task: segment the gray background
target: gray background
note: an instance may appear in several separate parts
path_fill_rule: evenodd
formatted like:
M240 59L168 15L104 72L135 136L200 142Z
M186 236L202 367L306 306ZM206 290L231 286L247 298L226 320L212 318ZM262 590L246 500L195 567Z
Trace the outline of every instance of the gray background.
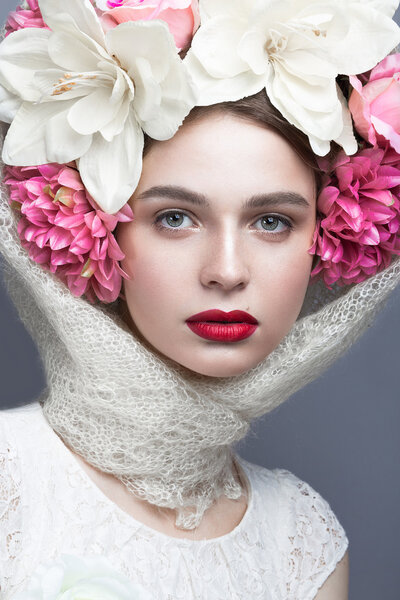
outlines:
M249 460L270 468L281 467L291 471L314 487L330 504L347 533L350 543L350 600L398 600L400 595L400 437L398 431L400 423L399 381L400 289L392 295L387 306L361 340L324 375L295 395L275 411L256 423L252 433L241 446L241 454ZM6 408L28 403L37 397L45 384L38 355L1 286L0 287L0 370L1 378L0 407ZM15 1L1 0L0 21L4 21L9 10L14 9Z

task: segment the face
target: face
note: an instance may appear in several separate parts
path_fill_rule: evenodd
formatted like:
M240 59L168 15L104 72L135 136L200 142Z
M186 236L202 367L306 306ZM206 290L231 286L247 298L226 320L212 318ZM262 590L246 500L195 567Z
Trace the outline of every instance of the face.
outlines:
M212 114L191 123L184 124L171 140L154 143L145 157L141 181L131 201L135 221L120 225L117 233L118 241L126 257L121 265L131 278L123 283L131 328L154 349L192 371L214 377L226 377L242 374L258 364L274 350L289 331L299 314L309 281L313 257L306 252L311 245L316 221L316 194L313 174L284 139L274 132L230 115ZM195 316L209 310L243 311L252 317L237 313L227 317L218 313Z

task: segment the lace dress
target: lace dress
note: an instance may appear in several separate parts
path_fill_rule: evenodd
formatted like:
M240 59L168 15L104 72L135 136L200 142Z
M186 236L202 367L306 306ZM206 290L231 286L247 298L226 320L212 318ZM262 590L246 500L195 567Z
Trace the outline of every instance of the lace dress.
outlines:
M285 469L277 468L270 470L238 459L247 478L249 493L248 508L242 520L232 532L207 541L172 538L137 521L121 509L99 489L45 420L40 405L35 403L27 406L0 412L0 600L10 600L15 593L24 589L38 565L62 554L106 556L115 569L146 588L156 600L311 600L345 553L349 543L346 534L327 502L310 486Z

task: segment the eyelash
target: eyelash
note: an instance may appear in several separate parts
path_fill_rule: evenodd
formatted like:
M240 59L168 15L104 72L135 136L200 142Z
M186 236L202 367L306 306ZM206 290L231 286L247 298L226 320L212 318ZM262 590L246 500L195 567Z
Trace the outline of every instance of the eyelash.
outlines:
M154 225L158 230L174 234L181 231L185 229L180 227L168 227L161 224L163 218L169 215L175 215L177 214L186 216L192 219L189 215L182 211L178 210L169 210L158 215L154 221ZM286 226L290 232L294 227L292 223L287 219L281 216L273 214L266 214L259 217L256 222L266 217L273 217L277 219ZM277 236L285 232L283 231L275 232L264 229L262 231L267 234L274 236Z

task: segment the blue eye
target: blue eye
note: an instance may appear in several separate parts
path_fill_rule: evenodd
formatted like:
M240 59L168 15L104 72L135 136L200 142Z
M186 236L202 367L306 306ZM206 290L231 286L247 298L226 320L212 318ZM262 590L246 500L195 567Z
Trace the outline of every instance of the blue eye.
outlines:
M156 219L155 222L156 227L163 229L181 229L180 225L181 225L185 218L191 219L186 214L179 211L171 211L160 214ZM162 224L165 218L167 225Z
M281 232L294 228L290 221L282 217L275 215L265 215L256 222L260 221L262 229L265 231L273 233L283 233Z
M185 213L181 211L169 211L160 214L156 218L154 224L158 229L166 231L179 231L191 226L193 223L192 219ZM256 221L261 223L261 228L257 228L258 230L275 235L294 229L292 223L287 219L283 217L275 215L264 215ZM184 225L186 219L188 219L190 223L186 223L186 227Z

